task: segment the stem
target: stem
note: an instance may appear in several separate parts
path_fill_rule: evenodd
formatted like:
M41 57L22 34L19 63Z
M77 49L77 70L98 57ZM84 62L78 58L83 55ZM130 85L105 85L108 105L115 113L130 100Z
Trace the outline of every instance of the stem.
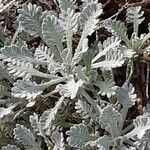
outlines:
M82 47L82 43L85 37L86 37L84 31L85 30L83 30L79 43L76 50L76 53L80 52L80 51Z
M72 35L71 30L66 33L67 41L67 48L69 52L67 53L71 53L66 55L68 56L69 54L72 60L72 39L73 33ZM69 32L70 32L70 33L69 34Z
M52 145L52 143L47 137L42 130L40 126L39 125L39 130L40 134L44 139L47 144L48 147L51 148L52 148L53 143Z
M102 109L100 108L102 107L98 107L97 103L87 94L88 93L83 90L82 93L83 95L91 105L92 105L96 112L96 114L101 114Z
M20 31L20 26L19 26L16 31L11 42L11 46L13 44L15 44L16 39L21 30Z
M38 85L37 88L39 87L40 89L43 88L44 89L52 85L57 84L61 82L67 81L66 80L66 78L61 78L53 80L52 80L48 82L43 83Z
M31 71L31 75L40 77L53 79L62 78L57 76L56 76L44 73L34 69L32 73Z
M124 81L128 84L131 78L133 71L133 62L134 61L130 60L127 65L126 76L126 81ZM130 72L129 73L129 71L130 71Z
M133 123L129 125L123 130L122 129L121 135L124 135L132 130L134 127Z
M122 130L126 117L126 116L128 112L128 108L127 107L123 107L121 111L122 116L122 120L119 125L120 131Z
M150 71L149 66L150 68L150 63L148 61L147 64L147 69L146 82L146 97L149 98L149 77Z
M136 19L133 24L133 30L136 36L137 38L138 36L138 26L139 26ZM136 23L135 24L135 22L136 22Z
M33 58L33 59L28 60L31 62L33 62L31 63L38 65L36 64L47 66L48 64L48 62L44 61L37 60Z
M113 139L117 137L118 137L119 134L118 133L117 125L112 125L114 126L110 125L109 124L111 132L111 137L112 135Z
M46 98L51 96L56 93L58 92L55 90L52 91L44 95L41 95L41 97L45 99Z
M68 29L66 32L66 37L67 41L66 39L67 43L67 47L68 51L66 58L67 58L68 68L66 68L68 71L68 73L71 73L71 68L72 56L73 58L72 53L72 48L73 50L72 45L72 40L73 34L71 29L69 25L68 25L67 29ZM68 21L69 23L69 20Z
M8 3L9 4L4 5L4 7L0 9L0 13L4 11L6 9L11 5L14 3L15 3L16 0L13 0Z

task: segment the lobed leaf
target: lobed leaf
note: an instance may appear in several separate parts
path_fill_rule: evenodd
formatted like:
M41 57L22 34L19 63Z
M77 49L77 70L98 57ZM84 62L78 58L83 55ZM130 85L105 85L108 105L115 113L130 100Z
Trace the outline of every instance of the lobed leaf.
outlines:
M114 68L121 67L124 63L124 58L122 53L120 53L122 52L116 49L117 50L113 49L112 49L106 53L105 58L103 61L97 62L92 64L91 67L92 69L97 68L103 68L105 70L110 70Z
M39 144L35 142L35 138L33 134L32 134L30 130L23 126L24 125L17 124L15 129L14 130L14 138L21 141L24 145L26 148L26 149L31 150L42 150L39 145Z
M32 60L33 59L32 54L27 48L23 46L20 48L19 46L15 45L12 45L8 46L4 46L1 50L2 53L6 58L3 60L7 62L12 62L14 64L18 61L27 61L27 62Z
M18 10L19 15L18 19L21 25L21 26L24 30L25 31L32 35L40 36L42 35L42 31L41 28L43 20L42 7L40 6L34 5L36 4L32 5L31 3L27 4L29 5L23 4L22 8Z
M20 148L16 147L18 146L8 144L7 146L3 146L1 150L20 150Z
M133 140L142 139L144 137L148 129L149 131L150 129L150 117L145 114L139 116L135 119L134 119L133 123L134 125L134 129L130 132L125 135L125 137L129 139L130 138L135 139Z
M129 45L130 42L127 36L127 28L126 28L124 23L120 21L116 20L111 20L109 23L110 27L109 25L109 28L113 34L117 36L127 44L125 45Z
M12 96L16 97L17 98L24 98L29 99L33 98L33 99L35 98L43 92L42 88L38 87L38 86L35 82L31 82L29 79L29 81L25 80L16 80L18 81L14 83L14 87L12 89Z
M107 95L108 98L112 97L111 96L116 94L117 85L116 87L115 85L115 81L114 83L113 79L106 78L104 81L100 81L93 84L96 85L98 88L99 86L100 91L97 93L100 94L103 96Z
M125 83L122 87L117 89L117 99L119 103L123 105L123 107L128 108L133 107L131 106L135 105L137 95L135 93L134 94L135 90L132 84L130 82L129 86Z
M67 136L68 134L69 136L67 139L68 144L73 147L83 147L86 143L87 142L88 142L95 139L91 134L90 136L89 130L88 132L87 126L81 123L79 124L77 124L71 127L69 131L66 132Z
M34 132L37 132L38 134L40 126L38 116L35 112L32 116L31 114L29 118L31 125L32 129L33 127Z
M57 103L56 103L55 107L49 110L44 111L41 117L40 118L40 124L42 128L42 130L44 130L48 136L49 134L49 129L53 120L54 120L57 113L61 106L63 101L64 101L64 97L61 97Z
M118 126L117 125L122 119L122 115L116 110L112 107L111 106L107 106L106 108L105 106L101 113L100 119L100 123L101 121L104 125L105 126L109 125L108 124L112 127Z
M138 7L129 7L127 10L127 15L126 13L127 19L127 20L129 23L133 23L134 32L137 34L138 34L138 26L143 22L145 18L143 17L144 13L144 11L141 11L141 6L136 6Z
M63 11L67 11L68 8L73 9L74 7L74 0L58 0L59 6L62 12Z
M8 88L6 86L0 85L0 98L4 98L5 94L6 96L8 92Z
M54 144L55 144L53 150L65 150L64 145L64 140L63 133L61 132L56 131L52 134L51 139Z
M100 150L110 150L110 146L112 146L112 139L106 135L105 135L101 137L96 140L96 145L99 149Z
M99 53L92 59L92 63L96 62L99 58L106 55L108 51L110 51L112 49L118 49L120 44L121 40L117 39L119 38L117 37L111 36L113 37L108 37L107 40L104 41L102 46L100 43L98 43Z
M8 108L0 107L0 119L3 118L3 117L8 115L12 113L12 111L16 106L17 105L14 105L10 106Z
M14 77L22 77L27 79L31 78L32 74L33 71L34 73L33 64L32 63L23 61L22 62L18 61L17 61L15 65L13 63L9 63L7 64L7 68L10 74L13 74Z
M83 83L82 79L81 81L80 79L79 81L75 83L74 79L73 78L69 80L71 81L68 81L65 85L61 84L58 84L56 87L56 91L58 91L59 92L61 96L67 97L71 97L69 98L74 99L76 97L79 87L81 87Z
M53 15L49 15L43 20L42 27L42 31L43 37L46 43L52 50L56 58L60 61L62 61L62 59L60 55L60 54L63 50L62 39L63 41L63 30L61 26L60 25L58 18L57 18Z
M98 23L98 18L102 13L103 12L102 8L102 4L100 3L97 4L93 2L93 3L88 4L83 10L81 14L81 18L80 23L81 21L81 27L83 30L84 37L87 37L89 34L89 36L95 31L97 23Z

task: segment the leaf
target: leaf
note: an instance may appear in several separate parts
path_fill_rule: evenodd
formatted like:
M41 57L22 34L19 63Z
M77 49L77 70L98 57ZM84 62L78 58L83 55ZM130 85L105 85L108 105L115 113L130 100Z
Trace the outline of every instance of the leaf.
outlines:
M39 71L33 68L33 64L29 62L21 61L22 62L18 61L14 64L15 63L8 63L7 66L8 66L7 69L8 69L10 74L13 74L14 77L22 77L27 80L31 78L33 76L48 78L52 79L57 77L54 75L47 74Z
M136 145L138 149L143 150L149 150L150 148L150 129L146 130L146 131L142 139L138 140L134 142L134 145Z
M146 133L148 129L149 131L150 127L150 117L145 114L138 116L137 118L133 120L134 128L133 130L125 135L125 137L129 139L130 138L132 138L136 140L138 139L142 139Z
M0 64L0 79L5 79L5 78L9 79L10 78L9 75L7 68L3 65Z
M8 91L6 90L8 90L6 86L0 85L0 98L3 98L6 94L7 96Z
M75 51L75 55L81 54L80 53L81 50L82 52L84 45L85 41L87 37L87 36L91 36L94 31L95 31L97 26L96 26L99 20L98 19L98 18L102 13L103 12L101 3L97 3L99 4L93 2L93 3L88 4L83 10L81 14L81 20L80 18L81 29L83 30L82 33L81 38L79 42L78 46Z
M119 103L123 105L123 107L128 108L133 107L131 106L135 105L137 95L133 93L135 92L135 90L132 84L130 82L129 86L125 83L122 87L117 89L117 99Z
M118 50L115 49L111 49L113 50L108 51L105 56L105 59L103 61L97 62L92 64L91 67L92 69L99 68L103 68L105 70L110 70L114 68L121 67L124 63L124 58L122 52Z
M139 45L141 45L141 42L140 44L138 40L138 44L134 41L132 44L132 49L131 47L127 47L123 45L120 45L120 51L121 49L124 54L124 58L130 59L136 56L136 54L139 50ZM135 43L134 44L134 42L135 42Z
M24 125L17 124L15 129L14 130L14 138L22 142L26 149L31 150L42 150L39 145L39 144L35 142L35 138L33 134L32 134L30 130L23 126Z
M16 106L17 105L14 105L10 106L8 108L0 107L0 118L4 118L3 117L8 115L12 113L12 111Z
M75 10L70 8L69 7L66 11L62 10L62 13L60 15L60 22L59 20L61 27L62 25L63 31L64 29L67 45L67 49L66 47L67 53L65 57L64 62L66 62L67 65L70 65L71 64L73 49L72 43L73 39L73 34L77 32L78 28L79 17L80 13L79 12L75 13Z
M60 25L58 18L57 18L53 15L50 16L49 14L43 21L42 27L42 31L43 37L46 43L52 50L54 54L59 61L62 61L62 59L60 55L60 54L63 50L63 46L61 41L63 40L63 30L61 26ZM55 49L53 49L54 46Z
M76 51L72 59L72 67L74 67L81 59L84 53L86 53L88 49L88 38L87 38L83 41L82 50L78 52Z
M67 136L68 134L69 136L67 139L68 144L73 147L83 147L86 143L87 142L92 141L90 140L95 140L95 138L91 135L90 134L87 128L87 126L81 123L80 124L76 124L70 128L70 130L66 132Z
M12 96L16 97L17 98L24 98L29 99L33 98L33 99L35 98L43 92L43 90L55 84L57 84L61 82L63 82L67 79L63 78L60 77L56 79L52 79L51 81L39 84L36 84L36 83L29 80L16 80L18 81L14 83L14 87L12 89Z
M74 79L72 78L71 77L70 81L68 81L65 85L61 84L58 84L55 89L55 90L59 92L61 96L67 97L71 97L69 98L74 99L76 97L79 87L81 87L83 83L83 82L84 81L80 80L75 83Z
M120 113L111 106L106 106L108 107L104 107L101 113L101 115L99 119L99 124L103 127L101 128L105 128L106 131L110 133L112 138L114 138L120 135L119 126L118 126L121 121L122 121L122 117L121 113Z
M138 35L138 26L143 22L145 18L143 17L144 13L144 11L141 11L141 6L136 6L138 7L129 7L127 10L127 15L126 13L127 19L127 20L129 23L133 23L134 32Z
M81 27L83 30L84 37L87 37L89 34L89 36L95 31L96 27L97 24L99 20L98 21L98 17L102 14L103 10L102 9L102 4L100 3L97 4L93 2L93 3L88 4L86 7L87 8L84 8L81 14Z
M7 64L7 68L10 74L13 74L14 77L22 77L27 79L31 78L32 74L32 72L34 72L33 66L34 65L29 62L21 61L23 62L17 61L15 65L13 63L9 63Z
M103 136L97 139L99 140L96 140L96 145L99 149L100 150L110 150L110 146L112 146L112 142L111 138L106 135Z
M3 146L1 150L20 150L20 148L16 147L18 146L8 144L7 146Z
M90 50L86 52L83 54L83 58L86 68L86 72L87 74L90 73L91 69L92 60L94 56L94 53L91 48Z
M45 130L47 135L49 135L49 129L52 122L54 120L57 113L61 106L63 101L64 101L64 97L61 97L57 103L56 103L55 107L49 110L44 111L41 117L40 118L40 124L42 128L42 130Z
M110 24L109 28L113 34L117 36L127 44L125 45L131 45L129 44L130 42L127 36L127 29L124 24L123 22L116 20L110 20L109 24Z
M18 10L19 15L18 19L21 25L24 30L25 31L32 35L40 36L42 35L42 31L41 28L43 20L42 8L41 6L37 6L34 4L33 6L30 2L28 5L24 4L23 4L22 8Z
M73 9L74 7L74 0L58 0L59 6L62 12L63 11L67 11L68 8Z
M39 122L38 116L35 112L32 116L31 114L29 118L31 125L32 129L33 127L34 132L40 133L39 132L40 125Z
M29 81L25 80L16 80L18 81L14 83L14 87L12 89L12 96L16 97L17 98L24 98L29 99L33 98L33 99L35 98L43 92L42 88L39 88L37 84L34 82Z
M117 85L116 87L115 85L115 81L114 83L113 79L106 78L105 81L99 81L93 84L101 89L100 90L98 93L99 94L103 95L101 96L107 95L108 98L112 97L111 96L116 94Z
M35 58L40 61L46 62L48 65L48 71L51 73L49 74L54 74L54 75L59 72L61 72L64 68L63 66L54 60L54 56L51 51L47 46L38 46L40 47L36 48L34 55ZM36 72L35 76L37 74Z
M0 47L3 46L5 41L4 30L0 24Z
M112 49L118 49L120 44L121 40L120 41L117 37L111 36L113 37L108 37L107 40L106 40L102 43L104 44L100 46L100 42L98 46L99 50L99 53L93 58L92 63L96 62L99 58L106 55L106 53Z
M87 119L88 117L92 117L90 118L94 117L94 115L92 111L92 109L93 109L91 105L86 102L87 101L81 100L79 99L75 104L75 106L76 112L83 116L83 117Z
M55 144L53 150L65 150L64 147L64 140L63 133L61 132L56 131L52 134L51 139L54 144Z
M60 24L63 28L64 32L65 30L66 35L71 34L72 36L72 34L77 32L78 26L79 17L80 13L75 13L75 11L73 9L69 8L65 11L62 11L62 14L60 14Z
M51 53L50 49L46 46L41 46L37 47L35 51L34 56L37 60L44 61L44 62L51 63L53 60L52 56L51 58Z
M32 60L33 59L32 54L27 48L23 46L20 48L20 47L16 45L13 45L9 46L5 46L5 47L1 49L2 54L6 56L6 59L3 60L7 62L12 62L14 64L18 61L27 61L27 62Z
M120 113L112 107L111 106L107 106L106 108L105 106L101 113L100 120L104 125L110 124L108 125L112 126L110 125L114 126L118 124L116 123L119 123L122 119L122 117Z

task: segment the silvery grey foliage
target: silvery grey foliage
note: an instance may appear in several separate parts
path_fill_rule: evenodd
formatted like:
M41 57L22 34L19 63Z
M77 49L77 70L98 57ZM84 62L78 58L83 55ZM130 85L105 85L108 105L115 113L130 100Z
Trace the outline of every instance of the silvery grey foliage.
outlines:
M115 84L115 83L112 79L106 78L105 81L96 82L95 84L98 88L99 86L100 91L98 93L102 95L102 96L107 95L108 98L112 97L111 96L116 94L117 85L116 87Z
M127 76L125 82L121 87L117 86L114 80L114 76L115 68L123 66L126 62L130 68L132 74L133 68L132 66L133 58L140 56L142 52L149 48L143 46L145 41L150 38L150 33L144 34L138 36L138 28L144 19L141 7L132 7L127 9L127 22L133 24L134 31L129 39L125 24L117 20L107 20L106 27L113 35L102 42L97 39L92 46L89 41L89 37L99 28L98 24L102 22L99 18L103 12L102 4L95 0L82 0L83 4L78 11L75 0L59 0L55 3L61 8L59 14L55 14L48 11L42 11L42 7L29 3L22 6L18 11L19 15L18 20L21 31L25 32L32 37L36 37L40 36L41 42L38 47L32 49L28 47L25 41L20 42L26 44L18 44L13 41L11 45L6 45L0 49L1 60L0 69L0 79L8 79L9 85L7 86L0 82L0 100L8 107L0 107L0 119L11 116L15 116L13 119L26 109L26 107L36 107L40 100L40 104L49 101L54 101L48 97L56 94L59 98L52 104L56 106L50 106L41 112L33 112L29 117L30 124L27 129L24 125L17 124L14 130L14 138L23 144L24 148L28 150L42 150L41 142L38 142L40 136L45 143L48 149L59 150L63 150L68 148L83 149L90 148L88 149L108 150L110 149L115 150L119 149L126 150L150 150L150 118L148 105L143 114L134 119L128 128L126 120L130 108L135 105L137 96L135 93L134 84L130 84L130 75ZM80 116L80 120L75 123L66 123L68 132L62 132L63 126L61 123L58 127L53 128L53 121L57 121L56 115L67 121L62 117L61 111L63 110L64 116L68 114L67 110L70 103L74 106L73 111ZM7 146L3 146L1 150L20 150L16 146L8 144ZM25 108L17 112L14 108L18 105ZM80 34L79 39L74 38L76 34Z
M146 18L143 17L144 11L141 11L141 6L137 6L139 7L134 7L128 8L127 13L127 20L129 23L133 23L133 25L134 29L133 29L135 33L139 34L138 33L138 28L139 24L141 24L144 20Z
M21 150L14 145L10 145L9 143L7 146L4 146L3 145L2 150Z
M53 150L65 150L64 147L64 141L63 143L64 139L63 134L62 132L55 131L52 135L51 137L52 141L55 145Z
M30 2L28 5L24 5L21 7L23 8L18 10L19 14L18 20L20 21L21 26L23 29L25 31L31 34L32 35L37 35L35 36L41 35L41 28L44 16L44 13L42 11L42 7L34 5L33 6Z
M0 85L0 98L2 98L6 95L8 91L6 90L8 90L6 86Z
M91 135L88 130L86 125L82 124L77 124L79 125L75 125L69 129L71 130L69 131L67 131L66 134L70 136L67 138L67 140L69 144L70 145L74 147L83 147L85 143L89 141L94 140L94 136Z
M38 143L35 142L35 138L33 134L32 134L30 130L23 126L24 125L17 124L15 129L14 130L14 138L21 141L23 143L26 148L26 149L37 150L41 150L41 149Z
M40 121L39 119L41 126L42 130L46 132L44 133L49 135L50 134L49 127L50 127L52 122L55 118L55 117L58 112L58 111L62 105L63 101L64 101L64 97L61 97L57 103L56 103L55 107L49 110L44 111L41 117L40 116Z

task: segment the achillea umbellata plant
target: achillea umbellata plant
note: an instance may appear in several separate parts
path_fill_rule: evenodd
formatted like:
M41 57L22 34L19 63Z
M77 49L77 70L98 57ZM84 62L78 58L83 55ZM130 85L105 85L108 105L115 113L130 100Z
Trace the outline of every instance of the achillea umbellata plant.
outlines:
M10 45L4 45L0 51L1 55L0 74L1 79L0 92L0 103L7 107L0 107L0 114L1 122L4 123L16 120L26 109L34 107L41 107L40 105L49 101L53 101L52 95L57 93L57 100L54 107L50 106L45 110L41 116L35 111L29 117L29 122L24 124L28 126L22 125L17 123L13 131L14 139L21 143L15 146L9 143L7 146L3 146L1 150L21 150L23 145L25 149L32 150L40 150L44 149L41 142L44 141L48 149L59 150L71 149L72 148L84 150L89 149L107 150L111 149L116 150L150 150L150 108L148 104L144 109L144 113L136 118L131 122L127 122L127 115L130 108L135 105L137 96L134 88L130 81L133 70L133 61L142 53L149 50L149 47L143 47L145 41L150 37L150 33L139 35L138 32L139 26L144 19L141 7L132 7L128 8L126 16L127 22L133 24L133 32L130 39L127 34L127 29L123 22L116 20L107 19L107 21L98 19L103 12L102 5L94 0L83 0L82 8L78 9L74 0L58 0L60 10L60 14L50 11L42 11L41 7L31 3L23 5L18 11L18 22L19 26L17 32ZM90 44L88 37L92 35L103 24L113 35L103 42L98 41L96 37L94 44ZM117 86L114 80L114 69L122 66L127 63L126 80L121 87ZM24 32L33 37L41 37L40 45L35 49L29 49L25 41L19 39L19 34ZM79 120L74 123L67 121L67 110L74 106L74 114L69 114L73 117L78 114ZM3 79L7 79L8 84L6 85ZM80 38L76 38L76 35L80 35Z

